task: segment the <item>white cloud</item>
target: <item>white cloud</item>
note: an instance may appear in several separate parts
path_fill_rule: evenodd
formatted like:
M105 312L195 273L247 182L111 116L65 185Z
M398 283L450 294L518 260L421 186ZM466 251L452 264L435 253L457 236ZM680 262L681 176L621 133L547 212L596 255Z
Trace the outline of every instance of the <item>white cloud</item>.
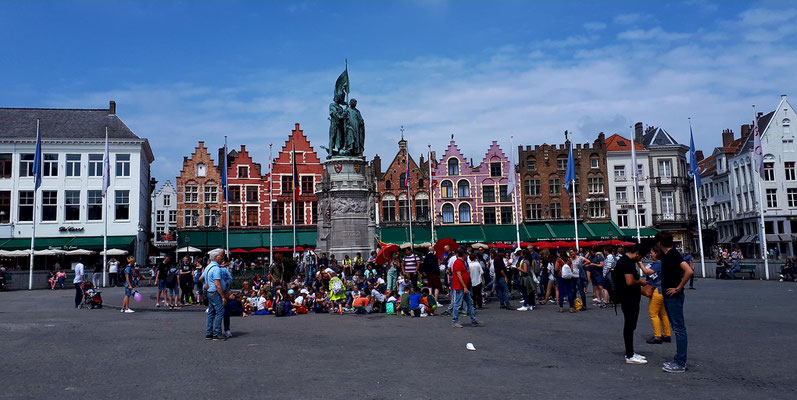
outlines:
M635 13L629 13L627 14L621 14L614 17L613 21L617 24L628 25L647 20L651 18L651 16L647 14Z
M618 39L635 40L654 40L669 41L686 39L692 35L685 33L666 32L661 27L656 27L648 30L640 29L635 29L622 32L618 34Z
M583 25L585 29L595 31L602 30L606 28L607 24L603 22L588 22Z

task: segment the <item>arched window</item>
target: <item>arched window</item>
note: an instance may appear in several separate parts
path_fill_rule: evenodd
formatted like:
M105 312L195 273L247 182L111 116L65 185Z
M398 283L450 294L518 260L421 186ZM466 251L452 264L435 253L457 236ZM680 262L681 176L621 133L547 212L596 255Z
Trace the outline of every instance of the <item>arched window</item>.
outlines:
M392 190L392 181L390 180L386 180L385 183L385 189L388 190Z
M407 187L406 177L406 173L402 173L400 176L400 189L406 189Z
M461 203L459 206L459 222L462 223L470 223L471 221L471 208L469 204L467 203Z
M441 194L442 198L452 198L453 196L453 183L450 181L446 180L441 183Z
M455 158L453 158L448 160L448 175L459 175L459 160Z
M445 223L454 223L454 206L448 203L443 205L442 210L442 222Z
M458 196L459 198L463 198L470 197L470 190L469 183L468 181L463 179L458 182L457 186L458 192Z
M199 177L205 177L206 175L206 167L204 163L198 163L196 167L196 176Z

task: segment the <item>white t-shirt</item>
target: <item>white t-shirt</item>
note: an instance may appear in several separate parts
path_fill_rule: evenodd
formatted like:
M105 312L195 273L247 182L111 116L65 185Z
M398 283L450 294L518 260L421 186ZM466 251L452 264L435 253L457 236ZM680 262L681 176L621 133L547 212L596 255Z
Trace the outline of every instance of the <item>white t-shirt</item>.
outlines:
M258 311L262 311L265 310L265 306L267 299L263 296L261 296L257 298L257 301L256 306Z
M380 277L378 277L376 283L377 281L377 285L381 285L386 283L384 279Z
M398 280L399 290L399 294L403 294L405 291L406 287L410 285L411 283L410 281L406 281L402 278L404 277L399 276Z
M79 262L75 265L75 276L73 282L74 283L82 283L83 281L84 269L85 269L83 264Z
M385 295L379 292L377 289L373 289L371 293L371 296L380 302L384 302L385 300Z
M299 296L294 299L294 303L299 304L303 304L304 298L303 296Z
M469 261L468 264L471 283L474 286L481 285L482 273L481 263L477 260L473 261Z
M118 262L110 262L109 264L109 268L108 272L111 273L117 273L118 271Z

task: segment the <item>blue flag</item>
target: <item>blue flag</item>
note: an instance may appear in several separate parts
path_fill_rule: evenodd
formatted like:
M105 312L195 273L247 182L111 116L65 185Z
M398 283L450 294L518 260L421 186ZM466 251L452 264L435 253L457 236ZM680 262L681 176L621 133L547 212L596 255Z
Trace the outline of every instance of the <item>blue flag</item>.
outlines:
M224 145L222 158L221 163L222 168L221 175L221 183L222 195L225 201L228 199L228 191L227 193L228 188L227 181L227 171L228 167L227 164L227 139L225 136L225 141Z
M37 120L37 135L35 151L33 168L34 182L34 190L36 190L41 186L42 178L42 169L41 171L42 163L41 140L40 122L41 121Z
M689 157L690 155L689 164L690 172L696 181L698 187L702 186L701 185L700 169L698 163L696 153L691 125L690 123L690 152Z
M572 141L571 143L568 156L566 175L565 173L565 180L564 184L566 191L570 192L570 188L573 184L576 178L576 172L574 166L574 162L572 148Z

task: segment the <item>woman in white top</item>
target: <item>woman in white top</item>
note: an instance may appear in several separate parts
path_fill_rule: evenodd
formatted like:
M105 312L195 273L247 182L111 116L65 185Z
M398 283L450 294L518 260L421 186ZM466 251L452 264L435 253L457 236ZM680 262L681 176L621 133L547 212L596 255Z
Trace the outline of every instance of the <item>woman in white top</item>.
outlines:
M119 262L115 258L111 258L108 262L109 284L114 287L117 286L118 272L118 268Z
M471 295L474 301L474 305L476 309L481 309L483 304L482 291L482 265L479 261L475 253L471 253L468 258L468 265L471 284Z

